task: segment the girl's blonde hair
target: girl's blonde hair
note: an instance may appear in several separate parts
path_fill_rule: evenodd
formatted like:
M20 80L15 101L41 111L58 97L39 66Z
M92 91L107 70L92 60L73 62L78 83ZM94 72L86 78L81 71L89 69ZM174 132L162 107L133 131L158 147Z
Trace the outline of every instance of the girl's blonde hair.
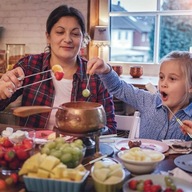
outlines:
M161 64L166 61L173 60L178 63L181 67L181 69L186 79L185 78L186 84L186 91L188 92L191 87L192 89L192 53L191 53L187 51L172 51L160 60L160 64Z

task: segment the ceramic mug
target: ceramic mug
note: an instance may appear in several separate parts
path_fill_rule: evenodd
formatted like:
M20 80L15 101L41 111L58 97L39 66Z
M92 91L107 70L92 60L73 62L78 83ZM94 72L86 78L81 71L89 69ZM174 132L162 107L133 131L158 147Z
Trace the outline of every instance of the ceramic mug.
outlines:
M112 66L113 70L118 74L119 77L123 72L123 67L119 65L115 66Z
M143 74L143 67L141 66L131 66L130 69L130 75L134 78L140 78Z

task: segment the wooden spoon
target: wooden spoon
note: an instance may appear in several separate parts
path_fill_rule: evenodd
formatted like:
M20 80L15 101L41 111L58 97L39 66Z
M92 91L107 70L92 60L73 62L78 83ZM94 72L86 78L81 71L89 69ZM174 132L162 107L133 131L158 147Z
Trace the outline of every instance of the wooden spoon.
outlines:
M42 106L23 106L19 107L13 108L13 114L20 117L25 117L35 114L42 113L51 112L51 110L56 109L61 109L60 107L56 107Z

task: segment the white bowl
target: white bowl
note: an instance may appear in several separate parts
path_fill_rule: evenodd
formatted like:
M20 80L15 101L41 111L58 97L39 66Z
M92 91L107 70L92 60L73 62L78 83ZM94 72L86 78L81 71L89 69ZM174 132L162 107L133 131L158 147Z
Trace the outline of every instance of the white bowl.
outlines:
M139 157L140 154L138 152L135 157L135 158L130 157L130 153L133 148L132 149L121 151L118 154L118 156L127 170L131 172L132 174L136 175L145 174L153 172L156 167L160 161L161 162L165 157L165 155L160 152L152 150L144 149L140 149L143 154L143 151L146 155L146 157L143 156ZM158 158L151 158L151 156L157 157L158 155Z

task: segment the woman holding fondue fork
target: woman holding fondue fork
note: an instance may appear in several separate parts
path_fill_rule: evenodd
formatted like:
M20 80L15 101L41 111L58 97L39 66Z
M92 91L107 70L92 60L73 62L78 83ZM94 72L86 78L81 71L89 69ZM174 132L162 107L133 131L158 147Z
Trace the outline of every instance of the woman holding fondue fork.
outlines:
M99 103L103 105L106 113L108 131L105 133L116 133L116 123L114 119L114 107L112 95L110 95L100 79L98 75L91 76L88 87L90 91L90 95L86 97L82 95L82 91L86 88L88 79L86 72L87 64L87 60L83 59L79 54L81 47L89 41L85 29L85 25L83 16L81 12L73 7L69 7L66 5L61 5L52 11L47 19L46 28L46 35L48 46L47 52L40 54L26 56L20 60L14 67L14 69L4 74L0 80L0 110L4 110L7 105L15 100L18 96L22 95L22 106L27 106L40 105L57 107L63 103L74 101L87 101ZM21 123L20 125L29 127L52 128L55 124L55 116L56 110L52 110L51 114L45 113L30 116L26 118L21 118ZM59 81L53 78L45 82L41 82L27 87L21 88L21 86L25 86L28 84L54 76L51 71L52 67L58 64L62 67L65 76ZM23 79L18 78L45 71L50 69L50 72Z
M174 51L165 56L160 62L160 66L158 88L159 89L157 93L153 94L148 91L137 88L130 84L120 79L117 74L113 71L112 67L105 63L99 60L95 61L88 61L87 73L92 74L98 74L109 92L119 99L132 106L140 112L141 120L139 133L139 137L142 138L159 140L166 139L175 139L190 140L189 135L183 134L178 120L182 121L187 120L192 120L192 105L191 101L192 81L192 54L188 52L182 51ZM170 109L169 111L167 107L171 108Z

